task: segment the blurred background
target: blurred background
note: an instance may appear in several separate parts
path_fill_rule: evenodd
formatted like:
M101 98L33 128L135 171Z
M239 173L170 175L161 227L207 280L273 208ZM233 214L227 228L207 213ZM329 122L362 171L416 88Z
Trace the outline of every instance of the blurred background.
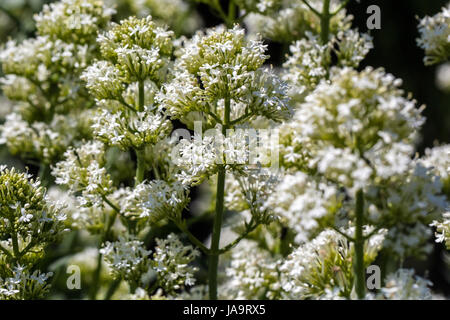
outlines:
M423 63L424 52L416 45L418 18L437 13L449 0L442 0L425 1L421 0L359 0L351 0L347 10L354 16L353 25L363 32L367 32L366 21L369 16L366 12L368 6L374 4L381 8L382 20L381 30L373 30L369 32L374 38L374 48L363 63L363 66L383 67L390 73L404 81L403 89L407 92L411 92L419 105L423 104L427 106L424 112L427 121L422 130L422 137L418 145L418 151L422 154L426 149L438 144L450 143L450 92L440 89L436 82L436 71L438 66L426 67ZM34 36L34 27L33 14L40 11L45 3L53 2L50 0L0 0L0 47L10 38L15 39L22 39ZM426 261L405 261L406 267L410 266L415 268L419 274L424 274L428 269L428 276L434 284L434 291L450 297L450 273L448 265L450 260L444 251L444 245L435 245L434 254ZM154 7L154 1L148 0L106 0L117 6L116 21L133 14L144 15L150 14L170 17L170 12L168 8ZM187 2L189 6L196 7L197 14L192 14L191 20L201 20L206 28L222 23L219 19L212 15L206 5ZM269 42L270 63L277 66L282 64L289 48L276 43ZM0 163L10 165L23 169L30 164L23 163L20 159L10 156L4 146L0 144ZM6 116L14 106L0 94L0 124ZM177 34L190 34L193 30L191 24L187 23L175 27Z

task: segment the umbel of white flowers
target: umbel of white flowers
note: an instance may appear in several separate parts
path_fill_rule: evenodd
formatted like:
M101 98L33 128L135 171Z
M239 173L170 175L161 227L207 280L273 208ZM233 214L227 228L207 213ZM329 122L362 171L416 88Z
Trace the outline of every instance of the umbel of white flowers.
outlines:
M0 239L0 262L2 266L0 270L0 298L5 299L43 299L49 291L49 286L46 281L52 274L41 273L36 266L42 258L45 248L59 239L64 229L65 215L61 213L61 208L49 202L45 194L45 189L41 186L39 181L34 181L28 173L19 173L14 170L1 166L0 171Z

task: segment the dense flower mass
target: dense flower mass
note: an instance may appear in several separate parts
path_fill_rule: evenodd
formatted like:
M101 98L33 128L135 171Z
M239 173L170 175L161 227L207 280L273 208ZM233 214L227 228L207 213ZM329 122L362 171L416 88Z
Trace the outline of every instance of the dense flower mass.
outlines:
M35 15L36 26L39 33L44 34L50 34L56 38L69 42L80 43L80 44L92 42L96 38L97 32L99 28L104 28L116 10L106 6L102 1L94 0L89 1L81 0L62 0L62 1L45 5L41 13Z
M450 56L450 5L445 6L442 11L431 17L427 16L422 19L419 24L419 30L420 36L417 40L418 45L425 51L425 56L424 60L425 64L430 65L448 60Z
M0 116L0 157L9 167L0 164L0 299L44 299L49 298L158 300L163 299L382 299L436 299L436 289L428 279L427 262L416 270L417 260L430 258L432 251L450 249L450 145L436 143L434 148L418 147L425 119L422 107L402 89L402 80L364 61L370 51L377 55L371 35L358 31L347 12L347 0L232 0L225 2L210 0L61 0L46 4L35 16L36 36L12 39L0 47L2 105L9 101ZM437 68L436 81L443 94L449 87L449 7L420 21L418 45L425 51L425 65L443 63ZM201 28L208 7L221 23L206 19L207 28ZM429 279L441 279L434 273L446 268L440 264Z
M354 283L354 276L351 256L354 248L344 237L337 232L332 230L325 230L318 235L315 239L293 251L280 268L282 275L281 283L284 295L294 299L309 298L319 298L332 292L338 296L349 298L351 296ZM364 263L370 265L373 261L381 248L384 237L382 230L379 234L366 244L366 252L364 258ZM372 232L368 228L367 233Z
M174 118L184 118L194 112L199 112L208 118L208 122L212 128L217 124L224 124L225 112L226 107L230 109L227 123L237 122L241 119L246 120L256 116L262 116L278 121L289 115L289 106L285 95L286 87L271 71L262 69L263 62L269 57L264 54L266 47L260 40L247 40L243 29L236 26L232 29L220 28L209 30L205 34L197 33L183 48L175 68L174 80L165 87L165 92L160 98L163 104Z
M287 43L304 38L308 31L319 35L321 31L321 20L317 13L321 12L323 8L323 1L317 0L308 1L308 4L300 0L289 0L287 1L257 1L257 10L249 10L250 14L245 21L249 26L250 31L257 33L261 33L272 40ZM352 16L346 14L346 10L338 10L341 4L339 0L333 0L328 3L330 3L329 12L337 12L331 18L329 22L330 33L335 34L341 31L347 30L351 24ZM276 8L276 10L270 10L271 7Z

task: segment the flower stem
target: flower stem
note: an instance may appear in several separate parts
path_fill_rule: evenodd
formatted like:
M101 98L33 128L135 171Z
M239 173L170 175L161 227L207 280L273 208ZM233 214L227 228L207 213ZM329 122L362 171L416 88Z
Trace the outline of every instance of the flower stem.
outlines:
M364 262L364 244L363 229L364 207L364 194L361 189L357 191L356 198L356 209L355 216L356 214L355 225L355 262L354 266L355 270L355 286L356 292L358 299L363 299L365 295L365 285Z
M209 296L210 300L217 300L217 276L219 256L219 248L221 229L222 221L223 217L224 199L225 174L225 170L224 166L220 166L218 174L217 192L216 199L216 214L214 220L213 231L210 251L209 270L208 269L209 275Z
M209 268L208 272L209 288L209 296L210 300L217 300L217 279L218 265L220 252L219 248L221 231L224 209L225 176L226 172L225 165L223 164L219 166L216 199L216 213L214 219L213 231L212 236L210 252ZM228 96L225 101L224 119L222 129L222 134L225 135L230 121L230 99Z
M92 288L90 292L90 298L91 300L95 300L96 299L100 284L100 275L102 267L102 257L103 257L102 253L98 252L96 266L97 264L97 266L94 272L93 280L93 284ZM100 247L102 243L100 243L99 246Z
M12 242L14 258L17 260L18 259L20 255L18 241L17 235L14 231L14 233L12 233Z
M142 80L141 79L138 83L138 93L139 97L138 104L138 111L140 112L144 111L145 98L144 85L144 81Z
M320 16L321 20L321 33L320 35L322 44L324 44L328 43L330 30L330 22L332 15L331 17L330 10L330 0L324 0L322 12Z
M144 180L145 172L145 166L144 151L142 150L138 150L136 149L137 164L136 168L135 185L137 185L140 183ZM145 96L144 87L144 82L145 81L141 80L138 83L138 88L139 94L138 92L139 97L138 112L140 112L144 111Z
M143 152L143 150L136 150L137 164L136 170L135 185L137 185L143 181L144 180L145 172L145 160Z

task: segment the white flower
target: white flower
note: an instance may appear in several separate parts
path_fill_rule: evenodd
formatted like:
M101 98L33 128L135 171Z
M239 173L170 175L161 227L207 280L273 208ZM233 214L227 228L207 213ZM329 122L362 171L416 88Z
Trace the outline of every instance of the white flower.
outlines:
M104 109L95 116L93 120L92 128L98 139L111 146L117 146L124 150L128 150L131 147L136 149L140 149L144 146L157 144L156 143L166 137L172 128L170 121L160 112L149 107L144 107L143 112L131 113L127 110L114 112Z
M102 197L114 192L111 179L104 166L105 162L105 154L104 146L101 142L95 141L91 141L78 148L69 148L64 154L64 159L56 164L52 169L52 173L55 177L55 184L66 185L73 194L81 191L82 196L78 198L81 204L86 206L99 205L103 202Z
M195 279L194 274L198 269L189 265L194 259L200 255L199 251L195 249L190 245L186 246L179 240L178 236L172 233L168 235L166 239L156 239L157 245L153 257L155 264L155 270L157 273L159 278L159 282L162 288L169 292L183 288L185 286L193 286L195 283Z
M433 284L425 279L414 275L414 270L406 269L400 269L392 274L388 275L386 281L386 285L381 289L381 293L380 298L384 299L395 300L418 300L431 299L432 297L429 287Z
M271 256L269 251L264 250L258 247L256 242L244 240L232 251L231 256L230 264L225 271L228 279L220 288L220 295L228 299L246 300L253 299L259 299L263 298L272 299L277 298L277 294L280 289L278 273L279 262Z
M286 226L291 228L296 232L295 243L303 243L309 240L319 227L321 219L326 219L326 217L332 215L334 208L338 207L341 196L337 188L329 183L317 181L302 172L297 172L294 174L286 174L268 197L267 204Z
M450 57L450 3L447 6L442 8L442 11L431 17L427 16L422 19L419 24L419 28L420 38L417 39L417 44L424 50L426 55L423 62L427 65L430 65L445 61Z
M42 273L38 270L31 272L23 266L17 265L12 269L12 275L4 279L0 278L0 298L3 300L18 300L39 299L43 299L48 293L50 286L47 282L48 280L53 274L52 272L46 273Z
M121 96L124 89L121 78L120 71L111 63L107 61L96 61L85 70L81 76L82 80L86 81L86 86L95 97L100 100L105 99L113 99Z
M133 282L138 286L142 280L141 278L148 270L151 266L151 261L149 258L151 251L145 249L144 243L133 238L127 239L125 237L119 236L119 240L114 242L106 242L104 246L100 251L104 256L115 277L120 278L120 277Z
M132 219L139 219L153 223L157 222L162 219L167 218L173 219L177 221L181 218L181 212L187 204L189 200L187 191L183 185L177 182L169 183L163 180L154 180L138 184L134 189L125 191L119 200L121 211L125 217Z

